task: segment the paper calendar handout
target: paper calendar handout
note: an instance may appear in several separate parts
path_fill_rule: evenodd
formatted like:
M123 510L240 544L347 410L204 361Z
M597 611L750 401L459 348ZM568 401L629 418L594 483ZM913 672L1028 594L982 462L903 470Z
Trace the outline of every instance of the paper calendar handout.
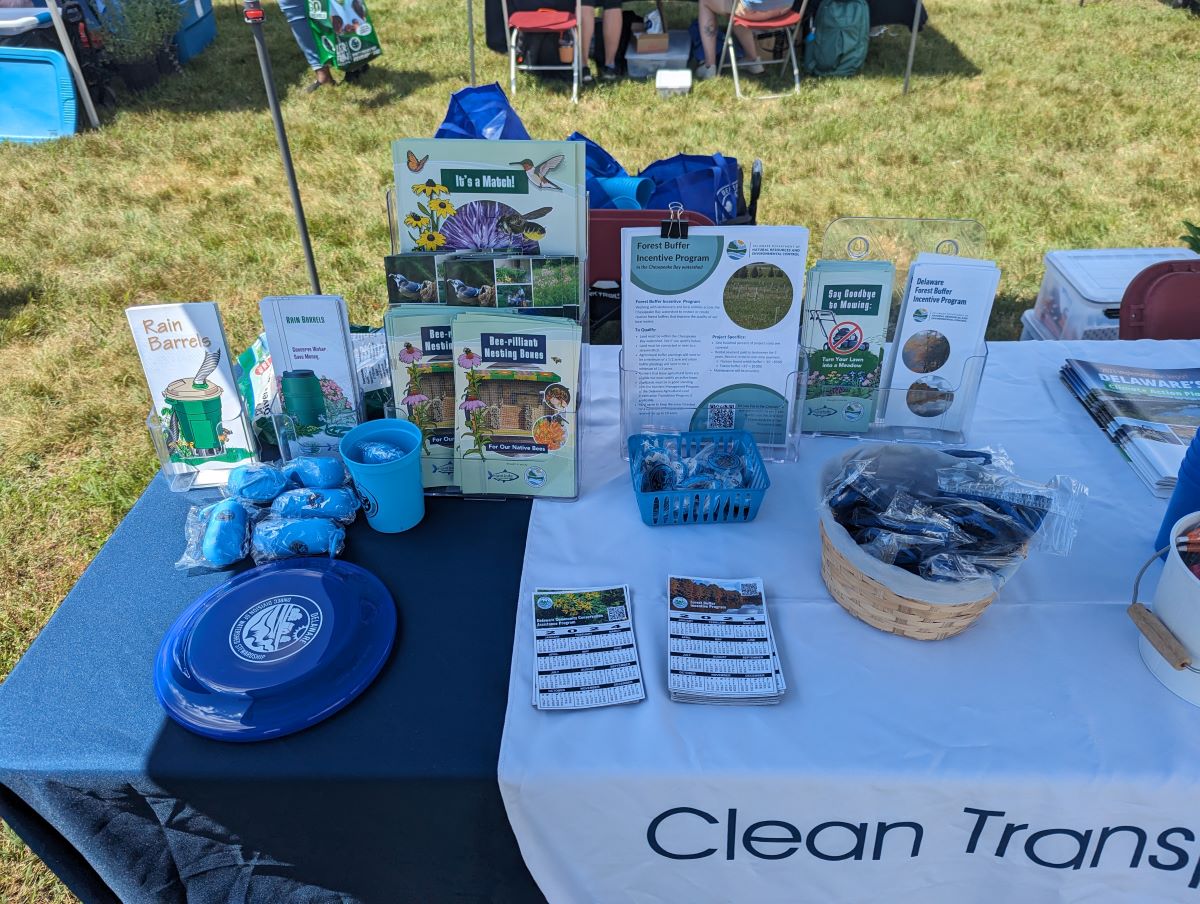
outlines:
M629 592L626 586L571 589L537 589L533 594L535 665L532 704L541 710L562 710L588 708L641 701L645 695L633 627Z
M673 702L760 705L779 703L787 690L768 613L762 578L715 579L671 576L668 581L668 643L669 665L668 689Z

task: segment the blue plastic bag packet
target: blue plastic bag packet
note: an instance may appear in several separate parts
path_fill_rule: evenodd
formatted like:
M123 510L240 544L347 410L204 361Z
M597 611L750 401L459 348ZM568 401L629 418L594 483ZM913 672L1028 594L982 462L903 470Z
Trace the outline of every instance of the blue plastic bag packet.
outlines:
M216 570L227 568L244 558L249 550L250 530L257 510L251 503L231 497L209 505L191 507L185 523L186 548L175 567L182 570L195 569Z
M277 466L270 464L249 464L236 467L230 472L226 489L231 496L258 503L268 503L287 488L288 478Z
M287 518L324 518L336 520L347 524L352 521L359 506L359 500L351 490L343 488L330 489L314 488L301 488L286 491L276 498L271 505L271 510L274 515Z
M395 444L381 441L366 441L359 444L357 448L358 460L366 464L381 464L402 459L409 454Z
M344 466L339 458L324 456L300 456L284 465L282 470L292 485L313 488L334 488L344 486L346 482L346 475Z
M710 156L681 154L653 163L639 174L654 181L655 189L646 205L648 209L668 209L672 202L681 203L685 209L706 215L719 225L737 216L739 172L736 158L728 158L718 153Z
M333 558L340 553L344 545L345 530L338 522L323 518L287 518L269 517L255 524L252 536L251 551L256 564L292 557L327 555Z
M463 88L451 95L445 118L435 134L435 138L504 140L529 140L530 136L498 83Z

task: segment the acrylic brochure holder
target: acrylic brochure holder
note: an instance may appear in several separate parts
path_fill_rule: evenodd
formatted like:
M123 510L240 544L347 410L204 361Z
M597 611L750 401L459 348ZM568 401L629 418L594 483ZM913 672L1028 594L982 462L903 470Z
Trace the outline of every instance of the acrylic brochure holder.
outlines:
M804 399L804 371L798 368L787 376L782 385L769 387L741 385L730 387L720 401L701 403L689 415L685 409L660 404L664 382L657 376L646 378L637 371L625 367L625 357L623 348L620 353L621 455L626 460L630 457L626 438L638 434L672 434L684 432L714 430L745 430L751 433L763 460L781 462L797 460L799 448L799 415Z
M350 412L323 425L302 424L297 418L282 410L280 395L276 394L272 402L270 416L276 442L281 460L288 461L300 456L316 456L341 457L339 446L341 438L358 424L358 419Z
M897 323L904 300L910 265L923 252L972 258L986 257L987 230L975 220L849 217L833 221L825 230L820 257L824 260L861 261L890 261L895 267L890 317L884 344L883 383L890 372ZM918 379L905 389L879 389L873 422L864 432L805 431L805 436L830 435L881 441L958 445L966 442L988 356L986 341L963 364L961 374L954 381L932 374L928 380ZM809 375L805 350L802 385L811 393L816 374ZM898 423L893 413L905 410L907 423ZM911 424L911 414L921 418L922 424ZM805 311L806 319L816 312Z
M583 193L582 205L585 212L580 224L584 237L578 261L578 321L581 327L581 340L577 372L574 376L577 389L577 405L570 422L545 401L544 393L539 393L537 399L512 400L517 407L533 410L533 422L514 429L534 430L541 421L558 418L563 430L573 432L575 491L572 495L535 495L540 499L569 501L577 498L582 481L582 449L587 391L588 352L590 339L587 282L587 194ZM494 480L496 488L486 493L463 493L460 486L426 487L424 491L427 496L458 496L462 498L487 500L511 498L530 498L530 494L513 492L508 488L520 481L535 489L538 485L539 473L545 469L516 453L510 459L481 459L458 452L439 465L452 468L456 481L466 468L481 469L489 486ZM401 228L395 187L386 189L385 196L391 255L401 253ZM384 407L385 417L408 419L410 414L396 400L396 384L393 376L393 397ZM502 257L505 249L443 249L440 253L484 254ZM510 311L515 315L540 313L537 306ZM504 311L504 306L479 306L479 312ZM513 384L525 388L525 380ZM454 397L455 406L460 400Z

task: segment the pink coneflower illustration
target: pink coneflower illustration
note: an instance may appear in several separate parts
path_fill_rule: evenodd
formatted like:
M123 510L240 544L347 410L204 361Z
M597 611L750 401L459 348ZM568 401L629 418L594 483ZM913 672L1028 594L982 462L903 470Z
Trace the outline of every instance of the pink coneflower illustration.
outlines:
M482 364L482 358L468 347L464 351L457 359L458 365L463 368L470 370Z
M404 347L397 356L402 363L410 364L420 360L423 355L422 349L414 346L409 342L405 342Z
M467 399L460 404L460 409L466 412L470 412L484 408L487 405L482 401L478 399Z
M428 397L421 393L418 392L410 394L403 399L402 404L409 406L417 405L429 401Z

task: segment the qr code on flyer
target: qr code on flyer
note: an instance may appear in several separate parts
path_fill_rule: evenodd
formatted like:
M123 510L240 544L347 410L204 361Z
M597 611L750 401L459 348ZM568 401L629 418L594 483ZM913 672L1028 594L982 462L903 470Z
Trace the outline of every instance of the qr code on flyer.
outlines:
M759 591L757 582L744 582L740 584L739 594L743 596L754 596L758 594Z
M628 617L627 608L624 604L619 606L611 606L607 607L607 618L610 622L626 620Z
M737 405L733 403L710 403L707 407L707 429L722 430L731 430L735 428L735 422Z

